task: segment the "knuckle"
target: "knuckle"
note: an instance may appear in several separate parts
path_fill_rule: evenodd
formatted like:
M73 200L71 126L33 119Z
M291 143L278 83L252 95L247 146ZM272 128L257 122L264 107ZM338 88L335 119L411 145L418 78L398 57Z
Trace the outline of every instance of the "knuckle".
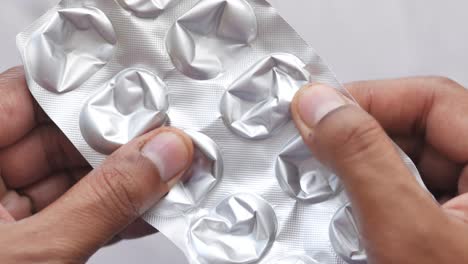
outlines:
M355 158L359 158L364 156L371 155L375 150L377 146L384 138L385 133L378 122L374 119L369 116L364 118L359 122L353 123L355 124L349 126L343 131L343 135L341 139L338 143L336 149L337 153L342 156L354 159Z
M139 216L138 203L134 190L137 190L133 175L127 170L123 168L112 166L102 166L98 172L98 184L94 187L98 189L94 190L98 195L102 203L114 214L113 217L117 217L127 219L135 218Z

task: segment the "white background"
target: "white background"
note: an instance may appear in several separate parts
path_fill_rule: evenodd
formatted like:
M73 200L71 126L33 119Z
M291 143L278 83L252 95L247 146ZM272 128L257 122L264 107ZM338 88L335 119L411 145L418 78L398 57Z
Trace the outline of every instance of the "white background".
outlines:
M441 75L449 77L468 87L468 17L465 13L468 9L468 2L463 0L393 0L389 1L377 0L270 0L285 18L322 56L336 73L339 79L344 82L363 79L373 79L420 75ZM11 0L2 2L0 9L0 71L21 63L15 45L15 35L58 0ZM100 250L88 263L137 263L186 264L183 255L160 234L136 241L126 242Z

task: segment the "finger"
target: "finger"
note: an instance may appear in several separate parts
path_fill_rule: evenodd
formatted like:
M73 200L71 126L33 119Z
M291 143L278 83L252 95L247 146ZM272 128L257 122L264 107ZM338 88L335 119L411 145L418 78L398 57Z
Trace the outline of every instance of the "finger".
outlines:
M14 220L14 219L11 215L0 203L0 222L13 222ZM6 195L7 191L7 190L3 182L1 175L1 170L0 172L0 199Z
M17 141L25 135L39 123L47 119L46 115L40 109L28 90L24 75L24 71L22 67L17 67L0 74L0 124L2 124L2 133L0 133L0 148L4 147Z
M125 228L119 235L120 238L125 239L132 239L139 238L153 234L157 233L156 229L141 218L138 218L137 220Z
M444 195L451 193L452 195L457 193L457 187L458 181L462 168L462 166L453 162L436 151L432 146L426 145L419 159L417 166L428 189L435 194Z
M0 223L7 223L14 222L15 220L7 210L0 204Z
M65 169L70 168L88 166L87 162L66 137L55 125L45 125L37 128L17 143L6 148L0 151L0 168L2 168L2 177L9 188L21 188L30 185L55 172Z
M431 145L424 145L424 139L417 136L400 136L398 137L393 137L392 140L414 161L418 164L416 164L426 185L433 194L442 195L436 198L440 201L445 201L441 196L451 196L456 195L458 180L462 167L460 164L455 163L435 150Z
M390 248L384 249L378 246L402 239L413 242L423 238L426 226L424 218L440 223L446 223L443 215L436 204L430 197L419 185L409 170L402 161L395 147L378 122L365 111L352 104L332 88L322 85L306 86L299 91L292 103L292 113L294 121L306 143L321 162L333 169L341 179L353 204L353 208L368 246L378 245L374 248L368 247L371 255L380 250L402 250L397 243Z
M193 155L193 145L189 137L179 130L171 128L161 128L139 138L122 147L112 155L98 168L85 177L56 202L31 218L30 228L36 230L49 230L48 234L56 244L52 244L68 254L87 257L130 224L168 192L169 188L174 185L190 165ZM40 239L33 235L33 239Z
M443 206L446 203L451 200L454 196L454 195L451 196L447 195L444 195L440 196L438 199L437 197L437 202L438 200L439 204Z
M0 171L0 197L2 197L6 194L7 190L5 185L1 174L1 169Z
M457 218L462 221L466 224L468 224L468 194L465 193L450 200L445 203L442 207L444 208L445 212L454 217Z
M395 136L391 138L398 147L400 147L403 152L408 155L411 159L415 161L420 159L422 151L423 151L425 144L423 140L425 140L417 136Z
M462 171L461 175L459 179L458 186L458 192L459 194L463 194L468 193L468 165L465 165L464 169Z
M419 135L427 140L435 149L449 159L459 163L466 163L468 159L468 141L464 140L459 141L453 145L453 138L464 138L468 127L468 120L466 116L468 109L468 91L458 84L446 78L434 77L412 78L393 80L357 82L346 86L361 106L373 116L390 135Z
M458 191L461 195L457 196L443 204L443 207L447 213L461 220L466 223L468 223L468 164L463 170L459 179L459 189Z
M75 182L75 176L78 175L83 176L90 172L90 168L80 168L69 171L62 171L54 174L38 182L31 185L26 188L21 190L21 194L28 197L32 204L33 212L38 212L50 205L66 192L66 191L72 187Z
M12 217L16 220L20 220L28 217L32 215L32 204L29 198L25 196L20 195L15 191L9 191L0 199L0 203Z

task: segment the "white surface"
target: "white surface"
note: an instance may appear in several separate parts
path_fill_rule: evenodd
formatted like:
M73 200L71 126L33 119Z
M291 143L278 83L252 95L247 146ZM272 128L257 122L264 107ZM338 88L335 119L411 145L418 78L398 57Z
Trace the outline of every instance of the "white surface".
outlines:
M362 79L371 79L418 75L442 75L447 76L467 86L468 82L468 19L466 13L468 2L461 0L444 1L436 0L394 0L390 1L362 0L347 1L333 0L271 0L287 20L325 59L335 71L339 79L344 82ZM100 250L88 263L138 263L185 264L184 256L161 235L155 235L147 238L120 244ZM2 41L0 45L0 72L20 63L18 53L15 46L15 35L42 13L57 0L16 0L3 2L0 11L0 32Z

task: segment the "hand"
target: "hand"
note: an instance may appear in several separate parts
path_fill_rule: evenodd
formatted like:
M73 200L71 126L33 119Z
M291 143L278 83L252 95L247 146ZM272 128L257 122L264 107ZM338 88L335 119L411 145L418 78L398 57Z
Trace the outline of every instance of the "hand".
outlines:
M362 107L362 109L340 95L332 88L321 85L306 86L297 94L292 105L293 118L306 143L318 158L340 176L350 197L364 240L370 263L422 263L426 264L455 263L468 263L468 189L468 91L453 81L441 78L412 78L397 80L359 82L348 85L348 89ZM392 138L415 162L427 186L438 199L445 203L441 206L416 182L415 178L403 163L391 140Z
M132 141L118 150L105 161L102 166L92 171L88 164L68 140L43 112L30 94L26 85L22 68L15 68L0 75L0 203L0 259L0 263L82 263L101 247L116 237L120 233L119 237L128 238L143 235L152 230L138 217L167 193L190 165L193 154L193 146L189 137L179 130L171 128L158 129Z

